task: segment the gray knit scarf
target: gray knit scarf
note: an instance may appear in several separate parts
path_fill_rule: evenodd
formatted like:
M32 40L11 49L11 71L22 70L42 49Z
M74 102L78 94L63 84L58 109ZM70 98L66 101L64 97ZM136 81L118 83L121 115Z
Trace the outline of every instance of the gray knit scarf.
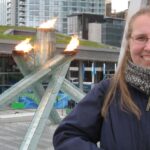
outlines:
M126 68L125 76L125 80L132 86L138 89L146 94L146 95L150 96L150 69L144 68L141 67L136 65L130 61L129 60Z

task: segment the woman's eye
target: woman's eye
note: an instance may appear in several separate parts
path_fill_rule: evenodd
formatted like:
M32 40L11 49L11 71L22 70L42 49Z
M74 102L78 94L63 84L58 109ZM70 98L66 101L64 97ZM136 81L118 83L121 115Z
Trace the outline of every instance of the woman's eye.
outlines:
M143 36L139 36L141 37L136 37L135 40L140 41L147 41L148 38Z

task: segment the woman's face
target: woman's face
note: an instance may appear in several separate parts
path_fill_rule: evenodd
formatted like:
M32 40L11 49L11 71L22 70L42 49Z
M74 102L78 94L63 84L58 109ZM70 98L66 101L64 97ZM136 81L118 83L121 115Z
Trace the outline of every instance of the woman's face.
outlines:
M137 17L134 21L132 25L132 31L131 36L129 40L129 49L131 57L132 60L135 64L145 68L150 68L150 15L142 15L138 17Z

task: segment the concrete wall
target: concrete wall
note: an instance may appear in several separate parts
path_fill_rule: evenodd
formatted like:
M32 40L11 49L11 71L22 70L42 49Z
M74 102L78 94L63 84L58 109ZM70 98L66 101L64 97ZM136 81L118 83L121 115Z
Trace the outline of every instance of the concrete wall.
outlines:
M100 44L102 40L101 36L102 28L100 23L89 23L88 27L89 29L88 36L88 40L96 42L100 42Z

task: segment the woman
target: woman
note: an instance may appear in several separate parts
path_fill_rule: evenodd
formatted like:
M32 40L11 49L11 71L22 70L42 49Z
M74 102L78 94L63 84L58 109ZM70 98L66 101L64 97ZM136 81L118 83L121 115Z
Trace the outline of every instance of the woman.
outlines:
M150 10L148 7L137 12L131 19L129 23L127 35L126 34L127 44L125 54L119 67L113 78L109 80L102 81L93 88L86 96L75 108L70 115L65 118L60 125L56 131L54 135L54 144L55 150L150 150L150 113L149 109L148 100L150 96L150 28ZM100 141L100 147L98 147L96 143Z

